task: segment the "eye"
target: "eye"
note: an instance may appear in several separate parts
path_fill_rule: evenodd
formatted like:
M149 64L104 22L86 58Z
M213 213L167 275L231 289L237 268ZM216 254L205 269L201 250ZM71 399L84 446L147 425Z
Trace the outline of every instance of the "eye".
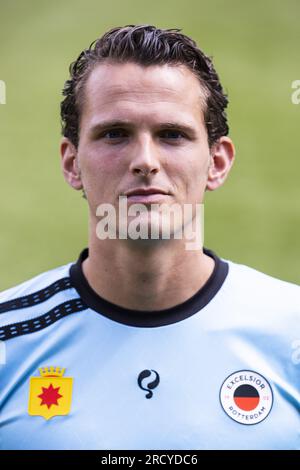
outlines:
M161 135L164 139L165 138L173 140L180 140L180 139L185 137L185 135L181 132L177 130L165 130L161 132Z
M108 138L109 140L118 139L122 137L126 136L126 132L122 129L110 129L112 130L105 131L102 136L105 138Z

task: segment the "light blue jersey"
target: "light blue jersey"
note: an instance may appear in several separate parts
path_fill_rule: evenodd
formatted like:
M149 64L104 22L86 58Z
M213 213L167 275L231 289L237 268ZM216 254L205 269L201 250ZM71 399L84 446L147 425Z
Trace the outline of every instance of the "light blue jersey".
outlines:
M0 428L2 449L236 449L300 449L300 350L300 287L271 277L243 265L219 258L210 250L204 252L215 259L214 271L204 286L189 300L172 308L154 312L129 310L108 302L96 294L87 283L81 265L89 252L85 248L77 261L44 273L0 294L0 340L5 342L7 363L0 365Z

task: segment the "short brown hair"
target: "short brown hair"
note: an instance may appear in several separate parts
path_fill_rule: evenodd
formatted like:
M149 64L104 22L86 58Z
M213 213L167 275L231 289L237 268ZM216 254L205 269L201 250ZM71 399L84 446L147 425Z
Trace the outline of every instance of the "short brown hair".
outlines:
M217 73L214 68L211 58L205 55L197 46L194 40L187 36L180 33L181 29L160 29L150 25L126 25L128 26L114 28L107 32L100 38L96 40L86 49L82 51L76 60L70 66L70 79L66 81L63 90L64 99L61 103L62 134L66 137L77 147L79 142L79 126L84 86L92 70L100 63L108 59L116 63L132 62L145 66L161 64L182 64L188 67L198 78L206 95L206 105L204 111L204 118L208 135L208 141L210 148L222 135L227 135L229 131L225 109L228 104L228 99L223 90Z

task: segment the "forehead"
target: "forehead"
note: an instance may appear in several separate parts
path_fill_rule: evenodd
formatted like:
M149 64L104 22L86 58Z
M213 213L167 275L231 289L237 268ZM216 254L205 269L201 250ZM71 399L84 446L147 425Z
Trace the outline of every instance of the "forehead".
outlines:
M174 117L174 113L180 113L183 119L203 121L203 111L205 104L205 94L197 77L185 65L158 65L144 66L133 63L103 63L96 66L90 74L85 85L82 114L82 118L89 118L105 116L118 117L128 117L128 113L132 114L139 118L146 110L147 116L158 115L162 117Z

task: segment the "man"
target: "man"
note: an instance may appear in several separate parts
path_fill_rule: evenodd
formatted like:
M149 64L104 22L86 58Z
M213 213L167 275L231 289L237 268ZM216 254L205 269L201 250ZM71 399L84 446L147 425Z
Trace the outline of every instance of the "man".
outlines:
M2 449L299 449L299 367L292 359L293 345L299 338L299 287L270 277L251 268L222 259L209 249L186 249L191 232L178 233L196 220L198 204L203 203L205 191L213 191L224 183L234 160L234 146L228 135L226 114L227 100L211 61L191 39L174 30L159 30L155 26L130 26L112 29L80 55L70 70L71 76L65 85L61 109L63 132L61 147L62 167L65 179L75 190L82 190L89 209L89 242L77 261L47 272L2 293L0 339L6 342L7 362L1 372L1 401ZM182 219L178 210L169 238L163 236L166 218L161 208L181 207L192 206L192 219ZM104 207L114 208L117 216L108 231L117 235L104 237L100 223ZM155 228L157 236L136 237L128 228L137 221L141 230ZM120 200L125 201L128 218L120 217ZM133 206L138 203L143 210L134 213Z

